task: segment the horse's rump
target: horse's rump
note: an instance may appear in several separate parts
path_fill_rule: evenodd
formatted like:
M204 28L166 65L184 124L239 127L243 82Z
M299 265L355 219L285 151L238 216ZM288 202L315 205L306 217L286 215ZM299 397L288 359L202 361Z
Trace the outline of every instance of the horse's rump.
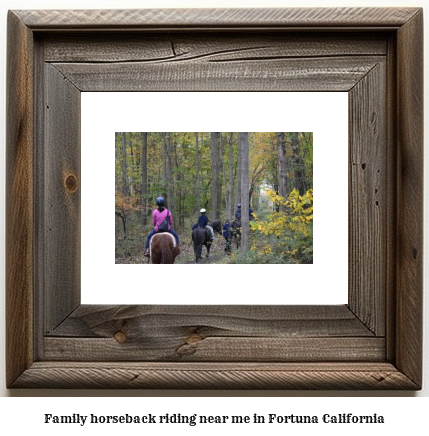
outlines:
M151 263L156 264L173 264L179 250L178 249L174 235L168 232L163 232L161 233L157 233L153 235L150 241L149 247L150 257Z
M231 225L231 226L233 229L237 229L237 230L241 228L241 220L234 220Z
M218 232L220 235L222 232L222 226L221 221L217 220L214 221L210 223L210 224L214 231L214 232Z
M212 239L211 231L206 230L206 228L196 227L192 232L192 240L194 244L194 252L197 262L199 258L201 258L202 247L204 244L207 248L207 256L208 256Z

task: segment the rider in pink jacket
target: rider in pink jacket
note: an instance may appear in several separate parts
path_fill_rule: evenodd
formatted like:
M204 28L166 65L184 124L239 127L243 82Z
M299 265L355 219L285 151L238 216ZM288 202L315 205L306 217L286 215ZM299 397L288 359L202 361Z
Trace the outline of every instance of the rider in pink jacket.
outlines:
M166 218L168 213L169 216L168 221L168 229L167 231L174 235L176 239L177 245L179 247L179 238L176 232L171 228L173 220L171 212L165 207L165 199L162 197L157 197L156 202L158 208L153 211L152 218L154 229L149 233L146 241L145 250L144 256L149 257L149 243L151 238L154 234L158 232L159 227Z

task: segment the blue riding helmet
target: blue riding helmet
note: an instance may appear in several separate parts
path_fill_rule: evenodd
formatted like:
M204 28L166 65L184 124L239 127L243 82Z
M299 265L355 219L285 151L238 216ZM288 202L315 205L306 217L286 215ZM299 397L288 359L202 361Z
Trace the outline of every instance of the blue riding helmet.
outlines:
M241 204L237 204L237 207L240 208L241 208Z
M158 197L156 200L156 204L158 205L162 205L166 202L165 201L164 197Z

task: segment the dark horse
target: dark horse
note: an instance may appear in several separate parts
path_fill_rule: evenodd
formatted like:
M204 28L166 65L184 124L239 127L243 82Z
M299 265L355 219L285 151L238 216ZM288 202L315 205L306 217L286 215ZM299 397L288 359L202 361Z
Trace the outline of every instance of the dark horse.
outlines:
M179 251L175 238L172 234L167 232L157 233L153 235L150 241L149 248L150 263L155 264L173 264L177 255Z
M217 220L214 221L208 224L213 228L214 233L215 232L218 232L221 236L222 234L222 225L221 221Z
M241 221L237 220L234 220L231 225L230 227L231 239L235 241L236 247L238 249L240 245L241 241Z
M206 258L210 257L209 256L212 238L208 231L205 228L197 227L192 231L192 238L194 245L195 262L198 263L198 259L202 259L202 246L205 245L207 250Z

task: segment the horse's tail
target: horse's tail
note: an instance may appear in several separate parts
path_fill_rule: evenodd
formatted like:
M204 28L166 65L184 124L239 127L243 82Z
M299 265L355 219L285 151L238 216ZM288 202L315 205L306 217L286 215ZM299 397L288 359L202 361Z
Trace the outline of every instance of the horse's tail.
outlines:
M205 229L197 228L192 232L192 237L194 245L194 253L197 261L201 256L202 250L202 246L204 242L205 236Z
M197 247L197 254L196 252L197 258L200 258L202 253L202 245L201 241L199 241Z
M167 242L169 243L164 244L166 243L161 244L161 264L171 264L174 262L174 258L170 241Z

